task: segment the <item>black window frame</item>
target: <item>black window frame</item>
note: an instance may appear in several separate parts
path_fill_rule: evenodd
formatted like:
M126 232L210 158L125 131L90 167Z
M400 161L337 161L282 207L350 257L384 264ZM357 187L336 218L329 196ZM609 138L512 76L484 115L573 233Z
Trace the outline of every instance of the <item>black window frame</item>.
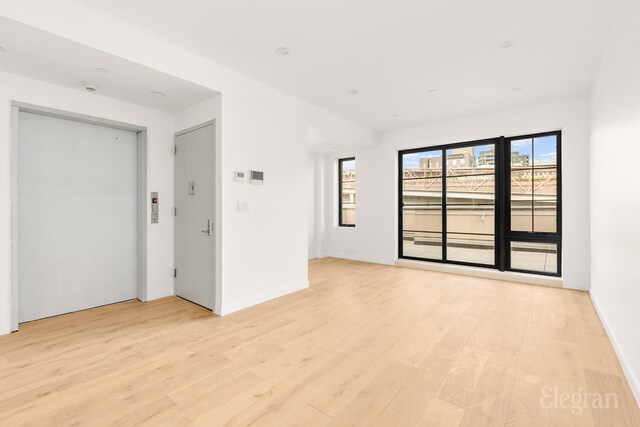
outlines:
M342 186L343 182L342 178L343 174L343 162L350 161L354 161L354 163L356 159L354 155L353 157L343 158L338 159L338 227L355 227L356 225L355 223L351 224L347 224L343 223L343 211L342 204L343 206L342 197Z
M399 258L421 261L437 262L447 264L460 265L496 269L499 263L497 226L499 222L498 197L498 193L499 185L496 172L494 192L495 196L494 208L495 212L494 237L495 256L494 260L494 264L484 264L453 260L447 259L447 187L446 152L451 149L466 148L481 145L494 145L497 149L500 138L489 138L487 139L475 140L449 144L445 144L398 151L398 222L399 226L398 233L398 250ZM442 221L442 259L428 258L423 258L403 255L403 155L408 154L425 151L441 151L442 175L442 199L441 203ZM498 153L496 150L496 157Z
M505 205L504 213L505 219L504 230L505 270L510 271L557 277L562 277L562 171L562 131L545 132L516 136L505 138L504 150L505 154L505 159L503 167L506 168L504 185ZM540 138L547 136L556 136L556 142L556 232L539 232L515 231L511 230L511 202L510 198L511 190L511 142L515 140ZM511 242L538 243L557 244L557 272L548 272L511 268Z
M398 170L397 175L398 183L398 258L405 259L477 267L557 277L562 277L562 244L562 182L561 147L561 131L552 131L525 135L513 136L507 138L503 136L449 144L443 144L416 148L398 151ZM494 233L495 261L493 265L451 260L447 260L447 188L446 151L452 149L495 144L495 218ZM510 147L513 140L542 137L556 135L556 148L557 152L556 161L557 175L556 204L556 233L528 232L513 232L510 228L510 207L511 156ZM441 150L442 174L442 259L425 258L403 255L403 159L404 155L419 152ZM556 273L511 268L510 249L511 242L557 243L557 269Z

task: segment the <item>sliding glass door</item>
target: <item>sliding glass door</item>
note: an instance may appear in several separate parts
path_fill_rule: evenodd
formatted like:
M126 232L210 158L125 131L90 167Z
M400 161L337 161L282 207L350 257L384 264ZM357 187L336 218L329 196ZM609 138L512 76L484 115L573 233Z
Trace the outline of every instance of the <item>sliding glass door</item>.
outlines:
M400 153L401 183L401 257L479 265L495 265L495 209L496 198L495 159L495 141L474 142L448 147L404 151Z

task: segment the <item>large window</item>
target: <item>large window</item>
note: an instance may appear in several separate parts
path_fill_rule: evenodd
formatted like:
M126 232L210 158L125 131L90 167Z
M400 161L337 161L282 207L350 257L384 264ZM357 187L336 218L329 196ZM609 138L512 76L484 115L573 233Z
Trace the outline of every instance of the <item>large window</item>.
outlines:
M350 227L355 227L356 203L356 179L355 158L338 159L339 203L339 226Z
M560 131L512 138L500 138L402 151L399 154L399 255L403 258L417 259L560 276Z

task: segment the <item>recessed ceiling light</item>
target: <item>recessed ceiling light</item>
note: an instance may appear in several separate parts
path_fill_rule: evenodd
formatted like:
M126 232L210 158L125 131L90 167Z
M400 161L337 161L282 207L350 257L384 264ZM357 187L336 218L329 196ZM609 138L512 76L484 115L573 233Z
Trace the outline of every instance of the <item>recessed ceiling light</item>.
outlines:
M96 71L100 73L104 73L102 74L110 73L108 72L110 71L105 68L95 68L95 72Z
M150 94L157 97L163 97L166 95L162 92L158 91L151 91Z
M500 48L506 49L512 46L514 42L510 40L506 40L502 42L499 45Z
M360 91L356 89L352 89L347 92L352 95L357 95L359 92Z
M286 47L280 47L276 49L276 52L281 55L284 56L288 55L290 52L288 48Z
M511 90L516 91L520 91L524 89L524 87L522 86L519 86L515 87Z

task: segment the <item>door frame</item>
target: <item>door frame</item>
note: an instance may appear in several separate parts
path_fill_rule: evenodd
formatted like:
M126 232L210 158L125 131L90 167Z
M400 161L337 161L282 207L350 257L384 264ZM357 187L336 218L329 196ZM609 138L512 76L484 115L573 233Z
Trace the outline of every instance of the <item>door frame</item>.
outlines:
M217 315L221 315L219 277L221 276L220 269L219 255L221 247L221 217L219 207L220 206L219 193L217 186L218 176L220 165L218 161L219 155L218 140L219 140L216 118L183 129L174 133L174 150L177 146L176 141L177 137L196 130L212 125L214 138L212 142L214 155L213 163L214 171L212 184L214 195L214 209L213 228L214 250L214 275L212 285L214 289L214 299L211 311ZM177 268L176 261L177 249L176 251L175 226L176 217L174 214L174 268ZM174 276L174 294L176 294L177 287L176 284L177 277ZM176 161L174 152L174 188L175 186L175 167ZM190 300L191 303L198 304ZM208 310L210 308L202 307Z
M10 303L11 323L11 331L15 333L19 328L19 221L19 189L18 185L20 140L19 135L19 116L21 112L36 114L45 116L134 132L137 134L137 299L141 301L147 301L147 196L147 128L142 126L45 107L16 101L12 101L11 108L11 250L10 254L11 276L11 299Z

